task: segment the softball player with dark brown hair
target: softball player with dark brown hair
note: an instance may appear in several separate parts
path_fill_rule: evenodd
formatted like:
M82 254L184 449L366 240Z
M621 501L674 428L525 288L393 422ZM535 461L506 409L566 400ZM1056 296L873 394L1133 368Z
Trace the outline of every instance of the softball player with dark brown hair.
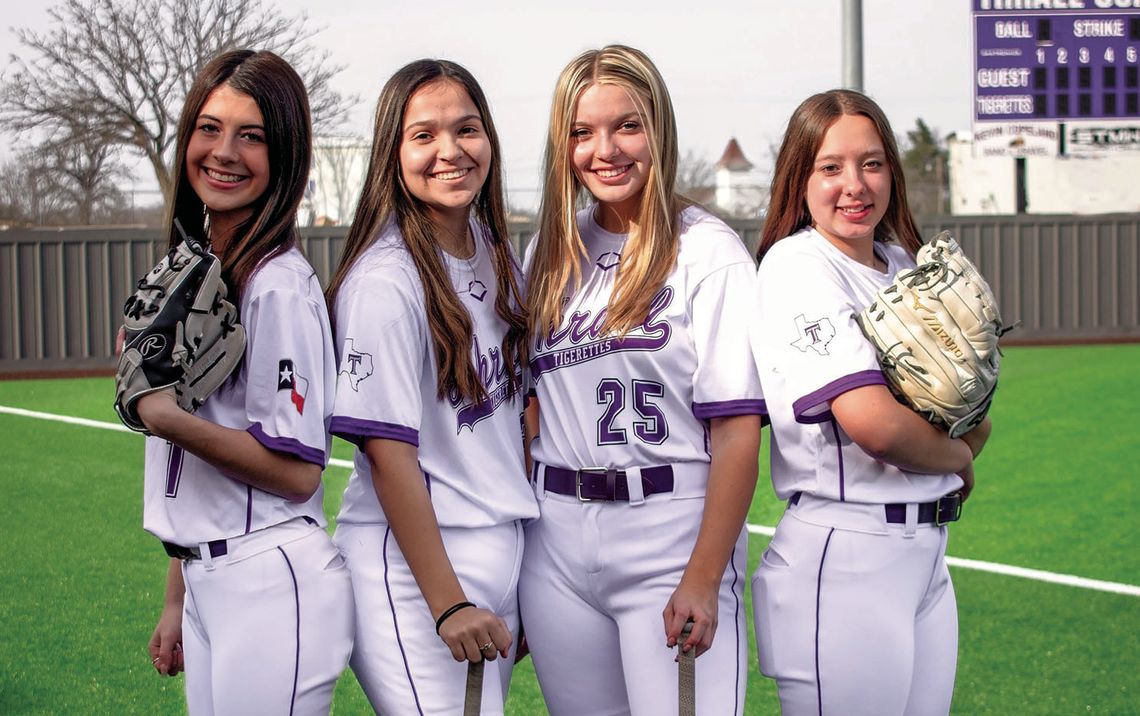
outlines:
M307 96L301 78L283 59L269 52L233 51L217 56L201 70L189 92L178 127L171 246L179 241L173 219L196 237L207 238L219 258L248 339L241 367L194 415L182 410L167 390L141 397L137 411L153 437L146 439L144 527L162 540L170 556L165 606L149 646L155 669L170 676L185 668L187 707L191 714L328 713L335 684L347 663L352 637L352 591L344 563L325 531L320 477L331 450L327 422L331 415L335 366L328 316L317 278L297 245L296 214L307 181L310 155L310 122Z
M772 426L771 469L776 495L789 504L753 578L755 624L761 671L777 681L783 714L945 715L951 707L957 651L957 614L953 589L944 559L950 522L973 485L973 460L990 434L989 419L961 439L954 439L896 400L887 388L875 351L854 319L901 270L913 267L920 238L906 201L904 177L893 133L881 109L865 95L844 89L811 96L794 111L776 162L771 201L759 251L759 301L752 340Z
M517 579L523 548L522 520L538 514L526 481L520 420L524 396L520 369L527 353L518 267L507 240L499 144L484 95L470 72L450 61L421 60L403 67L385 84L378 103L373 153L361 201L328 296L333 309L340 364L332 431L358 446L334 539L349 563L357 602L357 636L351 665L375 710L385 714L460 713L468 662L487 661L481 712L502 714L518 630Z

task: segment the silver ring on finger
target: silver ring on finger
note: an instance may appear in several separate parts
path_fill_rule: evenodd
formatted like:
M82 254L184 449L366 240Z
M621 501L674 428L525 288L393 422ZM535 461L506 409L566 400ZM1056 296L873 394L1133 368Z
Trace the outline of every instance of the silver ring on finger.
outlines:
M495 645L493 641L490 641L480 647L480 651L486 651L494 649Z

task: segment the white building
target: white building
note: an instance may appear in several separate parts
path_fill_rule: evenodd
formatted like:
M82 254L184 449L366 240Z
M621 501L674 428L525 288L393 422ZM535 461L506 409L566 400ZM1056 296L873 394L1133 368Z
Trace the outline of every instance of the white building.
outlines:
M1024 159L1025 214L1087 214L1140 212L1140 192L1137 188L1137 179L1140 175L1140 152L1125 148L1095 154L1081 146L1083 127L1067 125L1068 154L1058 157L1058 128L1054 123L1051 136L1047 127L1030 125L984 129L976 137L967 131L948 136L951 213L957 215L1018 214L1018 154Z
M732 138L728 143L721 157L715 165L715 207L730 216L746 217L756 217L767 207L768 197L768 190L755 167L745 156L736 139Z
M316 137L314 141L310 178L299 216L300 223L310 225L345 225L351 223L364 182L371 151L371 143L356 137Z

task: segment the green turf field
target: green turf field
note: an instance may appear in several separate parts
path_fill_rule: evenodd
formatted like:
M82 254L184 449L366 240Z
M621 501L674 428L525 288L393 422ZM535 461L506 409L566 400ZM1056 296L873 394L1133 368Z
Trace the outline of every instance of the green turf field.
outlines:
M166 558L159 544L141 529L142 439L137 435L0 414L0 441L5 457L0 486L3 503L3 549L0 553L0 714L175 714L184 712L180 679L164 679L153 673L145 646L159 611ZM950 555L1140 586L1140 489L1140 434L1133 421L1140 389L1140 345L1008 349L994 412L995 434L978 464L977 488L953 534ZM961 644L954 714L1140 714L1140 598L952 567L960 607ZM113 422L111 379L0 382L0 405ZM516 669L508 709L511 714L542 714L541 700L528 659ZM748 714L769 714L778 711L773 685L757 673L754 656L750 663ZM336 690L335 714L369 713L368 704L349 673ZM773 526L781 510L763 476L750 513L750 523ZM334 514L348 471L334 468L327 471L327 511ZM752 569L767 539L753 536L749 562ZM347 444L340 443L336 457L350 457Z

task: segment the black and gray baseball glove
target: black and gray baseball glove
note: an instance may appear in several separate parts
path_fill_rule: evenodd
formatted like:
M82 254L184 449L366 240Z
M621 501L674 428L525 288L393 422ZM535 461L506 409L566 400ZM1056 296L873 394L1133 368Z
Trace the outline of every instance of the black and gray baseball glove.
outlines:
M192 413L221 385L240 362L244 351L246 337L233 304L226 300L227 288L221 276L221 262L201 241L186 235L176 222L182 241L170 250L161 262L138 281L136 291L126 302L124 309L125 338L117 369L115 409L123 423L133 430L149 434L137 413L137 401L146 394L173 387L179 407Z

